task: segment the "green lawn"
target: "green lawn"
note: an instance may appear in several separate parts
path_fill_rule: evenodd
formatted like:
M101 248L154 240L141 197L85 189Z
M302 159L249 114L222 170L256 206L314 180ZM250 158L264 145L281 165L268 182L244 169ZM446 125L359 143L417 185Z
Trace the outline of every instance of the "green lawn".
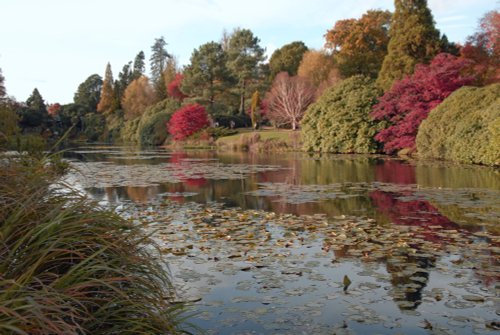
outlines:
M216 145L223 147L225 146L230 147L234 147L246 142L244 138L250 137L254 134L259 136L258 142L264 142L268 140L274 140L285 143L289 148L293 148L297 146L297 142L300 141L300 131L285 130L271 129L262 129L255 131L250 128L241 128L243 129L238 129L238 133L233 135L228 136L219 138L216 142Z

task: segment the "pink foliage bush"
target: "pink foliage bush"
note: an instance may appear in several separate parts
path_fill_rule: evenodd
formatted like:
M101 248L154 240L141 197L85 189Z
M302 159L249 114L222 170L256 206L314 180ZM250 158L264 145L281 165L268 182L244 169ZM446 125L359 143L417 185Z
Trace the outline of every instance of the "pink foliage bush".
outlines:
M380 98L378 104L374 105L371 116L376 119L389 121L391 125L377 134L374 139L384 144L383 149L385 153L391 154L398 150L405 148L415 149L415 140L419 126L433 108L439 104L454 91L465 85L471 84L476 77L468 73L473 61L442 52L436 56L429 65L417 65L414 74L394 83L391 89Z

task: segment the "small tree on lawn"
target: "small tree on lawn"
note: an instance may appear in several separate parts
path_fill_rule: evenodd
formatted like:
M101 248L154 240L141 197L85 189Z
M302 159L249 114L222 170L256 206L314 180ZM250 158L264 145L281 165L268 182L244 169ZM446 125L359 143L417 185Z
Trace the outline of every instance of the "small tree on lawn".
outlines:
M174 113L171 118L167 125L168 132L171 134L174 140L182 140L202 129L209 126L209 122L207 113L204 107L198 104L191 104L183 107Z
M271 89L267 94L266 98L267 108L267 116L276 126L290 125L293 130L296 130L298 125L304 114L308 106L314 101L315 89L308 80L299 76L290 77L287 72L281 72L274 79Z
M384 153L391 154L405 148L412 150L415 148L415 140L419 126L423 120L427 118L430 111L439 104L454 91L463 86L472 83L475 77L467 74L467 70L472 66L472 61L445 53L441 53L435 57L429 65L420 64L416 66L415 73L411 76L395 82L391 89L384 94L373 108L371 115L375 119L388 121L392 125L376 134L375 139L384 144Z

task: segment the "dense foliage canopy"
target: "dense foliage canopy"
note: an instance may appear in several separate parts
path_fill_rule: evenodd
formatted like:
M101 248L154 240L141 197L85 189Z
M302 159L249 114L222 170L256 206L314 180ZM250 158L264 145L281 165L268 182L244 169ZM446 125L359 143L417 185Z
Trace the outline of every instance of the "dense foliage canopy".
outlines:
M285 45L280 48L276 49L270 57L269 62L270 78L273 79L279 73L284 71L293 76L297 74L298 68L304 54L308 49L304 43L300 41L296 41Z
M500 165L500 84L493 84L482 88L472 87L463 87L452 94L430 113L428 117L420 126L416 141L418 152L420 157L444 159L467 163L475 163L491 165Z
M373 137L381 126L370 118L369 114L380 93L373 80L362 76L354 76L329 89L313 104L309 107L301 123L304 148L309 151L333 152L338 153L375 153L378 147Z
M87 78L84 82L79 85L77 91L74 96L74 103L82 106L89 112L96 112L98 104L100 100L100 95L102 88L103 81L101 77L97 74L93 74Z
M347 77L358 74L376 78L387 53L387 46L389 41L389 37L388 33L391 15L390 11L374 10L370 10L359 19L349 19L337 21L332 29L327 31L325 36L326 40L326 47L332 50L338 65L340 71L343 76Z
M155 102L155 96L154 91L149 82L148 78L145 76L141 76L141 77L132 81L125 91L123 96L122 103L123 108L125 112L125 120L131 120L136 118L143 114L146 108L151 105Z

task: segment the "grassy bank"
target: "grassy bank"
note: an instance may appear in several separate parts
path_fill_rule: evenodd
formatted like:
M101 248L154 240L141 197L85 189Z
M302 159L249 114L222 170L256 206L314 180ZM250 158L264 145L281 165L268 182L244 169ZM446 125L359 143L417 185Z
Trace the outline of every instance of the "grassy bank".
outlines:
M153 242L144 234L142 229L112 212L101 208L80 194L56 182L64 166L45 156L38 157L27 156L20 158L0 158L0 334L176 334L182 332L180 322L181 306L169 303L173 297L173 288L164 264L160 261Z
M273 151L296 151L301 150L301 138L300 131L268 129L265 129L254 131L250 129L241 129L237 134L219 138L215 143L218 148L224 150L245 150L258 152Z

